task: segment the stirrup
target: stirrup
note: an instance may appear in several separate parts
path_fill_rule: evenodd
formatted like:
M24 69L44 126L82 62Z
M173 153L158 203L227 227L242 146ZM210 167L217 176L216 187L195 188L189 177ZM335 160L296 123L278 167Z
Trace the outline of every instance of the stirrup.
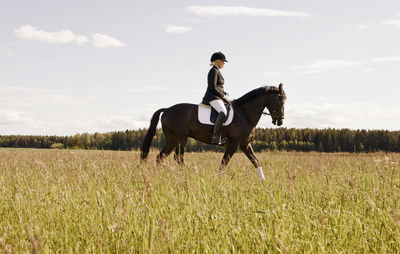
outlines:
M227 143L228 141L227 137L221 137L220 140L220 144L223 145Z
M211 143L214 144L219 144L220 142L220 136L218 135L212 135L210 139L211 139Z
M226 137L221 138L223 137L215 135L214 135L212 136L211 137L211 142L212 144L221 145L219 146L226 144L228 140L227 139Z

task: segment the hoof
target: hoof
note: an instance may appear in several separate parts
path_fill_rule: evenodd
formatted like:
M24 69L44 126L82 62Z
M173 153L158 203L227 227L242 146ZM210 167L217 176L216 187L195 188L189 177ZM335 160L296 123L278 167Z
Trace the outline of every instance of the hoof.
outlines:
M263 171L261 167L258 167L256 170L258 176L259 176L262 181L265 181L265 177Z

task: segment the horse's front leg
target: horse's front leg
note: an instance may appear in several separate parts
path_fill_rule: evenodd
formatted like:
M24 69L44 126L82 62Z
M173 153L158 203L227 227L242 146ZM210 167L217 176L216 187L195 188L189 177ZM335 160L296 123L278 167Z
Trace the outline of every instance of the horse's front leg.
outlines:
M224 169L229 162L231 158L236 151L238 147L238 144L236 143L228 143L220 166L220 172Z
M260 180L265 181L265 179L263 171L261 166L258 160L255 155L253 148L252 148L251 144L244 144L240 146L240 148L245 154L253 164L255 166L258 176L262 179Z

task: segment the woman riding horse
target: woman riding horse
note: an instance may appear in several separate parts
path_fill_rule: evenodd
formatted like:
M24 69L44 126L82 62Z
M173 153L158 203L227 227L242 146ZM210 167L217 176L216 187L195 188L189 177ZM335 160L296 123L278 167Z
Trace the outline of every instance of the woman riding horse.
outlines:
M210 70L208 74L208 86L202 102L204 104L209 105L215 109L219 113L214 126L213 133L211 137L211 143L221 145L227 142L227 138L221 139L221 134L222 124L226 121L227 117L227 110L224 103L231 104L231 100L226 92L224 92L224 79L220 71L224 66L225 62L228 62L224 54L220 52L217 52L212 55L210 60L212 68Z
M265 180L261 165L257 159L251 144L255 131L256 126L264 112L264 107L268 109L274 125L281 126L284 118L284 104L286 100L286 95L283 89L282 83L279 87L267 86L257 88L249 92L231 103L235 113L233 117L232 123L227 126L224 131L228 140L220 167L221 171L229 162L229 161L239 147L253 164L259 177L263 180ZM148 156L152 140L156 132L157 125L161 117L162 130L165 136L165 144L157 157L158 163L163 160L175 149L174 159L179 163L183 163L183 157L188 138L190 137L205 143L212 143L210 138L213 132L214 126L200 123L198 119L198 105L185 103L180 103L167 108L161 108L154 113L151 119L149 128L142 143L141 152L141 158L144 159Z

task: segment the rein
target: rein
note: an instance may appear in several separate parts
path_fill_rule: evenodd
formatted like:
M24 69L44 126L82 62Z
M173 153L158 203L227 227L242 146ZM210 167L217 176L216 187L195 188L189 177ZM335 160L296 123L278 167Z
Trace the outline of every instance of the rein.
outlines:
M271 117L272 114L268 112L262 111L261 112L259 111L248 109L246 109L246 110L257 113L260 113L265 116L268 115L270 115Z

